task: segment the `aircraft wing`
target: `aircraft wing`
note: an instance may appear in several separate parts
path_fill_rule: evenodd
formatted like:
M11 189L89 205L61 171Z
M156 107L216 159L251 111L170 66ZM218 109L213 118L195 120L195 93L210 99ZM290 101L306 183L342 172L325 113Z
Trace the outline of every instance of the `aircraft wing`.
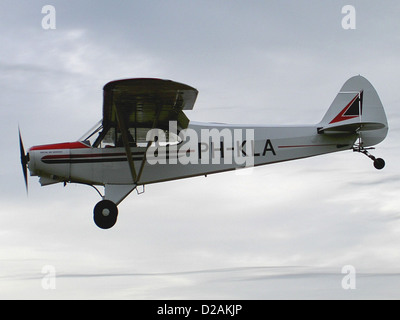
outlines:
M151 128L156 127L161 129L168 128L169 121L177 121L178 125L181 129L188 127L189 120L182 110L192 110L199 91L187 85L168 80L144 78L111 81L104 86L103 115L103 126L114 125L118 123L118 114L124 121L125 126L128 128L132 127Z
M144 78L137 78L135 79L129 79L113 81L108 83L104 86L103 111L103 127L105 128L114 126L119 127L123 143L126 153L132 177L133 184L137 185L140 181L141 176L146 162L146 155L141 162L139 171L136 170L129 143L129 128L168 129L170 121L177 121L178 130L188 128L189 120L182 110L192 110L199 91L187 85L167 80ZM148 141L145 155L152 142Z

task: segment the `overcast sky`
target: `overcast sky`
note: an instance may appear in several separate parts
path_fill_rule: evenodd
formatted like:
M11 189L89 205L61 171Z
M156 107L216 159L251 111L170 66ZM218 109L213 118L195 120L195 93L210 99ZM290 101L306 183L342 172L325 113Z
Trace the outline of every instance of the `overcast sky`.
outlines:
M64 1L0 0L0 123L2 151L0 161L0 298L109 298L138 299L183 298L210 299L323 298L400 298L400 272L399 127L400 27L398 1L185 1L106 1L72 0ZM76 140L102 117L102 86L109 81L123 78L156 77L185 83L199 89L199 95L194 110L186 113L191 120L234 123L283 124L318 123L345 81L356 74L364 75L377 89L386 111L390 127L388 138L373 153L385 159L388 166L382 171L375 170L368 158L350 151L257 168L240 174L233 172L147 186L144 195L133 193L119 205L119 218L115 227L107 231L97 229L92 220L92 209L100 199L91 187L76 185L40 187L37 177L29 178L29 198L26 194L19 160L18 129L20 125L26 149L33 145ZM357 290L342 290L342 267L351 264L357 272ZM49 4L56 8L56 30L42 29L42 7ZM356 30L342 29L342 7L349 4L356 8ZM56 271L56 290L46 290L42 285L44 266L49 266Z

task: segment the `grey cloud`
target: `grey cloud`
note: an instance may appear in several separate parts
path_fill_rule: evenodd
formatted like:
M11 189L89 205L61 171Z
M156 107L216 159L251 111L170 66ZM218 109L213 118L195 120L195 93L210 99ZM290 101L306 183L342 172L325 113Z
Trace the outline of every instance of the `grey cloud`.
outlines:
M1 173L2 223L0 231L1 276L6 280L1 297L49 296L40 289L41 266L48 264L54 265L59 275L58 297L70 298L75 291L79 297L174 298L286 298L317 297L320 291L333 298L397 297L399 228L397 195L399 120L396 103L399 99L398 80L399 25L397 1L379 2L352 1L357 10L357 30L346 31L341 28L341 3L305 1L282 5L281 1L256 1L251 5L242 1L207 1L199 3L184 1L129 1L114 3L107 1L54 1L57 14L57 30L41 30L41 3L29 1L2 1L0 65L1 143L4 150L0 162ZM388 160L388 166L380 173L373 169L369 159L348 152L253 169L247 177L232 173L149 186L141 197L134 193L121 204L118 226L105 234L92 225L92 210L99 197L89 188L71 185L40 188L35 177L30 179L30 196L26 199L19 161L17 123L21 124L26 146L75 139L102 116L102 86L110 80L138 76L168 78L194 86L201 91L195 109L187 115L193 120L244 123L314 123L319 121L345 80L358 73L365 75L376 87L386 108L391 128L388 139L373 151ZM344 293L340 286L342 274L335 267L353 263L360 271L360 290ZM107 294L98 289L113 283L115 290ZM371 274L360 270L373 265ZM387 267L394 269L390 275L384 274Z

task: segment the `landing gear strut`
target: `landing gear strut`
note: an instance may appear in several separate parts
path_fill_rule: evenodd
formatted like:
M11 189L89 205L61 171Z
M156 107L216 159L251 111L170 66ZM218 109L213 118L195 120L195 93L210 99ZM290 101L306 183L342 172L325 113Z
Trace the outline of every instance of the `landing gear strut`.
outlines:
M353 151L356 152L362 153L364 154L372 160L373 160L374 167L379 170L383 169L385 166L385 161L381 158L377 158L368 152L368 150L374 149L376 148L369 147L371 148L366 148L362 146L362 142L360 142L360 143L354 146L353 147Z
M103 200L99 202L98 202L94 209L94 221L97 226L102 229L109 229L114 226L117 220L118 214L118 209L114 202L113 202L109 200Z

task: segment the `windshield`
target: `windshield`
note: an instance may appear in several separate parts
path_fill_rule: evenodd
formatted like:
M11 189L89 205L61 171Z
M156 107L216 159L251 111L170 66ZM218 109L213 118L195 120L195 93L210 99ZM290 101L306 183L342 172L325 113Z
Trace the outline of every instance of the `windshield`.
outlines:
M77 140L80 141L81 141L89 145L93 145L93 144L97 137L96 133L97 133L101 131L103 127L102 124L102 120L100 120L86 132Z

